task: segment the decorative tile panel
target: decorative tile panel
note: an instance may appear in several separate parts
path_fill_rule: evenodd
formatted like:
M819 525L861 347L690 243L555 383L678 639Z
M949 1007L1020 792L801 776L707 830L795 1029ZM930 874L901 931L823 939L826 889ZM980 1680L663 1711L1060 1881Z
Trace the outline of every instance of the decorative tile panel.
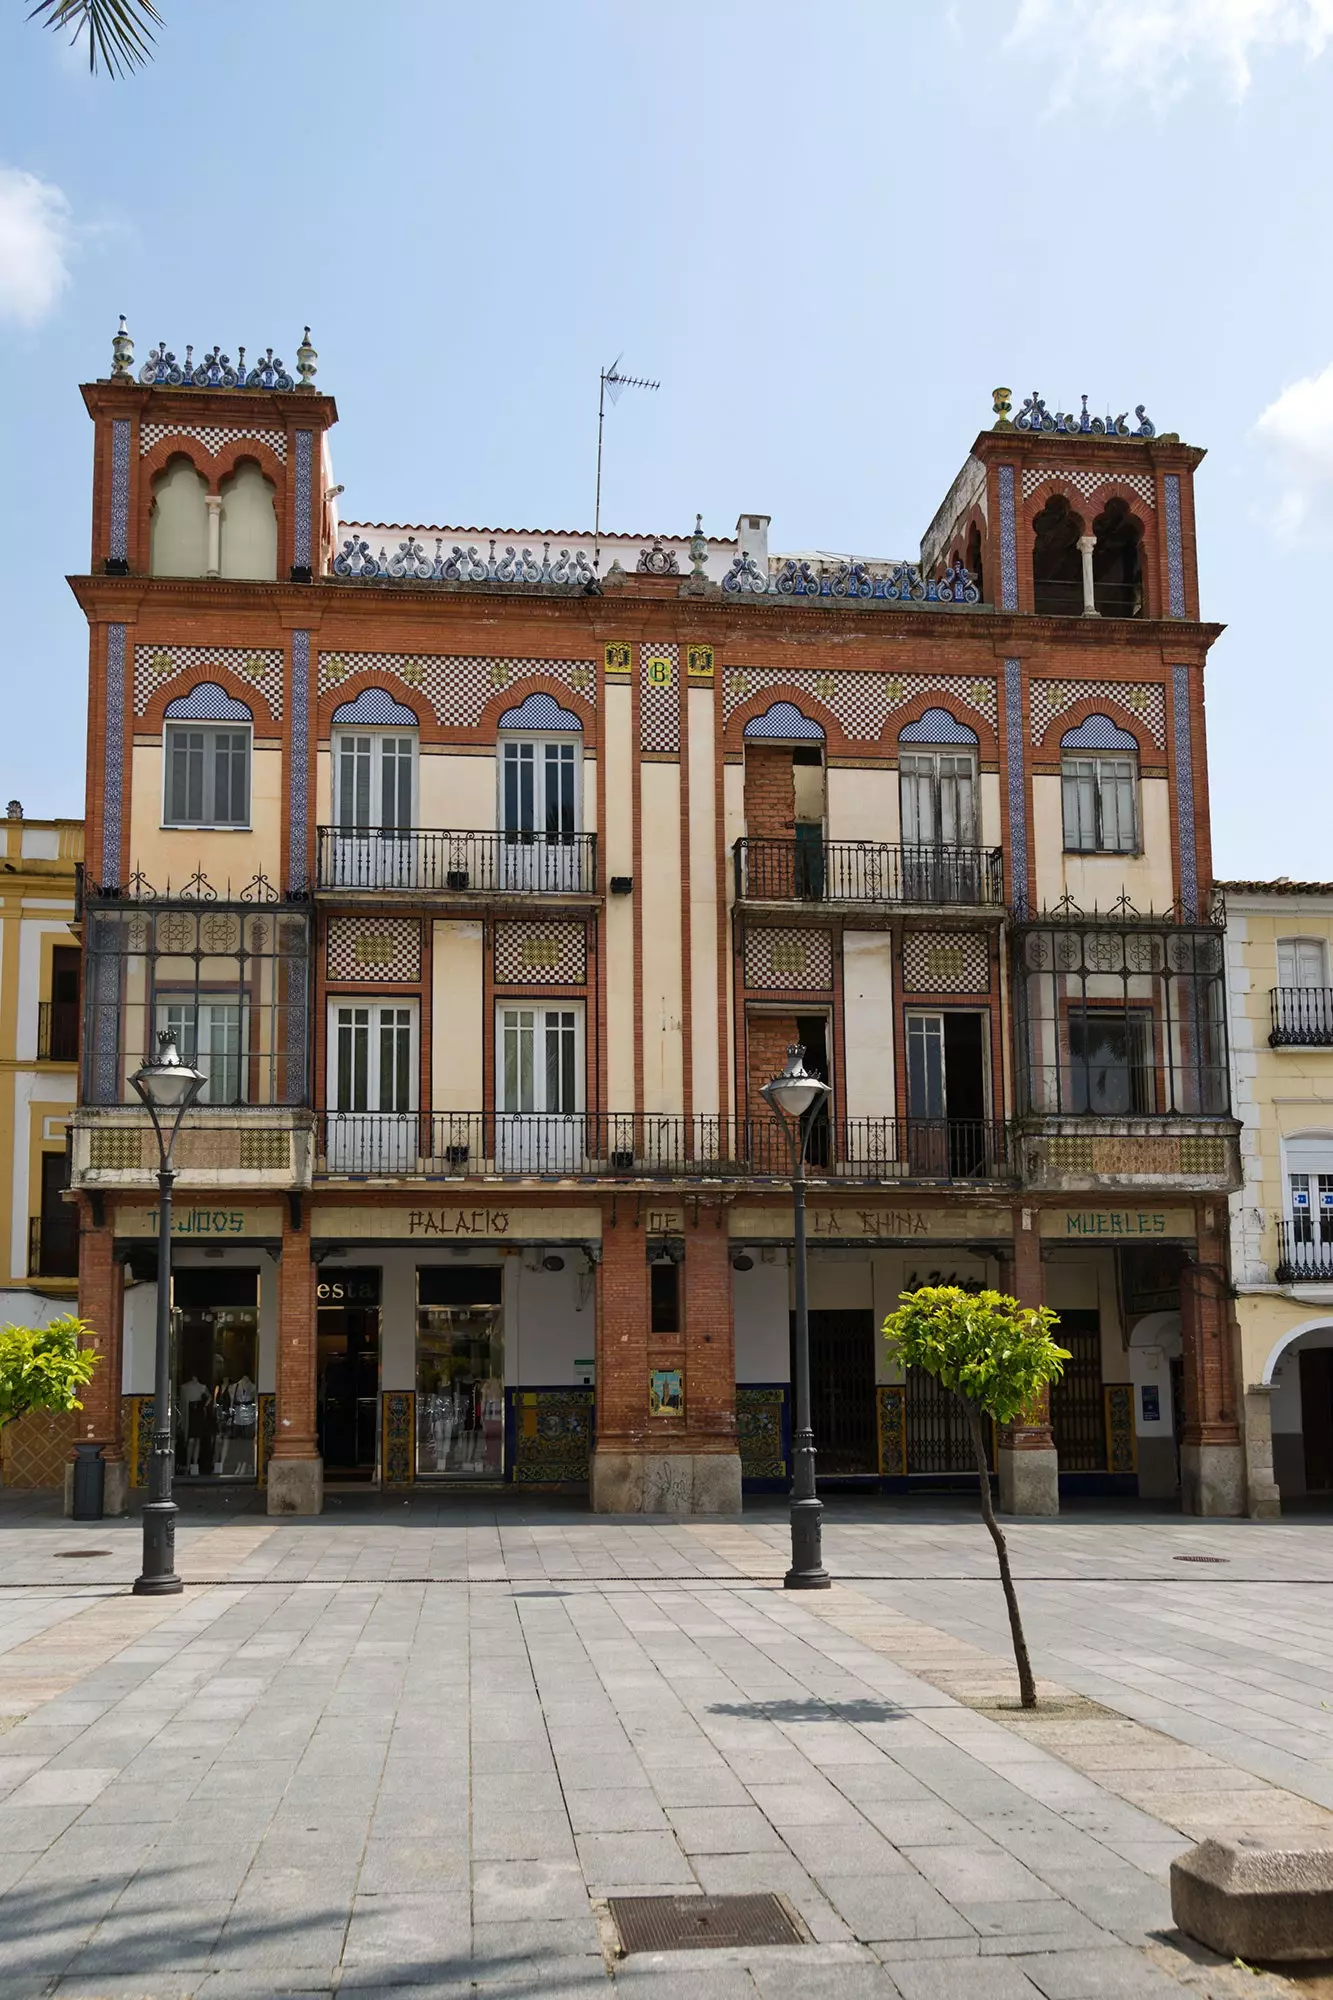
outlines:
M215 455L227 444L251 438L267 446L282 463L286 463L287 449L286 434L278 428L177 425L154 423L142 425L140 431L140 455L145 457L163 438L186 437L202 442L210 455Z
M314 436L311 431L303 430L295 432L295 458L293 476L294 568L309 570L312 564L312 493L314 446Z
M1018 606L1018 584L1016 530L1015 469L1012 465L1002 465L997 468L999 512L1001 585L1000 610L1016 610Z
M879 1468L881 1475L905 1477L907 1470L905 1407L905 1387L901 1385L882 1385L877 1386Z
M106 663L104 701L104 758L101 884L104 888L120 885L123 799L126 626L112 623L107 629Z
M399 1488L412 1485L415 1474L415 1394L411 1391L384 1391L382 1395L381 1488Z
M1009 848L1011 867L1011 894L1016 910L1026 910L1028 882L1028 849L1026 815L1025 749L1022 722L1022 684L1021 661L1013 657L1005 659L1005 728ZM1012 479L1012 468L1000 468L1009 471Z
M791 1474L787 1446L787 1409L789 1390L786 1384L768 1385L737 1385L735 1392L736 1429L743 1482L758 1481L785 1482Z
M122 1397L122 1434L129 1471L129 1483L132 1488L147 1487L149 1461L151 1454L155 1398L151 1393Z
M746 930L744 948L745 986L752 991L828 992L832 986L832 940L828 931L773 927L753 927Z
M310 634L306 629L292 632L291 651L291 707L288 786L288 889L295 893L304 893L308 886L308 864L307 860L310 804L308 775Z
M959 931L922 931L905 932L902 948L904 992L924 994L982 994L990 990L990 955L984 934Z
M494 975L497 985L583 985L587 976L587 928L581 923L498 922L495 927L494 948Z
M1030 738L1034 745L1040 743L1054 720L1077 701L1089 699L1114 703L1140 720L1154 744L1163 749L1166 743L1166 713L1165 690L1161 684L1126 683L1072 680L1051 681L1033 677L1029 683L1030 719Z
M680 747L679 646L673 642L640 646L640 749L648 752L679 753Z
M334 690L354 675L367 671L396 679L405 687L424 693L439 724L451 728L474 728L496 693L511 687L518 691L523 680L537 674L565 686L591 713L595 700L595 668L587 661L351 653L319 653L319 692Z
M112 422L112 470L110 522L108 556L113 562L122 563L128 559L129 492L131 422L127 417Z
M267 705L273 720L280 720L283 712L283 653L278 648L255 651L240 648L137 645L134 650L133 687L133 713L142 716L156 690L186 674L222 667L252 685Z
M276 1434L276 1395L270 1391L259 1395L259 1414L257 1464L258 1483L266 1486L268 1464L272 1457Z
M1167 547L1168 615L1174 618L1182 618L1186 615L1181 514L1180 478L1175 474L1167 474L1164 479L1164 509Z
M1107 1470L1114 1473L1134 1473L1137 1468L1135 1405L1135 1391L1133 1383L1113 1384L1104 1384L1105 1424Z
M1078 471L1057 467L1024 467L1021 477L1021 495L1025 501L1045 481L1056 480L1075 489L1087 500L1099 489L1110 485L1131 490L1149 506L1155 507L1154 481L1150 474L1098 471Z
M419 982L422 957L421 925L413 918L358 916L332 917L328 923L326 964L328 979L340 982Z
M1172 667L1177 827L1180 872L1179 897L1186 917L1198 916L1198 871L1195 826L1195 800L1192 761L1192 733L1189 701L1190 689L1189 668L1178 663Z
M936 676L864 672L734 668L724 671L723 721L727 723L742 704L771 688L795 689L811 697L812 719L833 718L850 741L877 742L895 713L919 695L934 695L962 705L995 727L998 707L997 684L993 677Z
M590 1388L518 1388L507 1391L511 1429L511 1476L515 1485L584 1483L589 1479L594 1395Z

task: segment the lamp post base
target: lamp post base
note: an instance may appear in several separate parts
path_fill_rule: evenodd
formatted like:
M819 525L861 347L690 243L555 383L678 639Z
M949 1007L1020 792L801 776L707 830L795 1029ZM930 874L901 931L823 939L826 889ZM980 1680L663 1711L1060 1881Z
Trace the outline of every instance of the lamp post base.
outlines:
M828 1589L832 1581L822 1562L822 1524L823 1504L817 1498L803 1497L791 1501L791 1532L792 1565L784 1578L784 1589Z
M172 1500L149 1501L143 1511L143 1536L144 1568L132 1585L132 1593L138 1595L179 1594L185 1586L174 1570L175 1523L178 1509Z

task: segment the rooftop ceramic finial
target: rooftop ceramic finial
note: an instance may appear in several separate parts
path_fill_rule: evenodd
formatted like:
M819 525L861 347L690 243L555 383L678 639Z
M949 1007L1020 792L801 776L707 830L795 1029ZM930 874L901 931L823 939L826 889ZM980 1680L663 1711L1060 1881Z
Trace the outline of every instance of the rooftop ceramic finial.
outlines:
M303 340L297 351L297 370L300 388L314 391L318 355L310 340L310 327L306 325Z
M113 357L112 380L133 381L133 361L134 345L132 336L128 332L126 318L123 314L119 316L119 328L113 339Z
M1012 403L1012 390L1006 387L998 387L993 390L993 408L996 420L993 427L997 429L1013 428L1011 417Z

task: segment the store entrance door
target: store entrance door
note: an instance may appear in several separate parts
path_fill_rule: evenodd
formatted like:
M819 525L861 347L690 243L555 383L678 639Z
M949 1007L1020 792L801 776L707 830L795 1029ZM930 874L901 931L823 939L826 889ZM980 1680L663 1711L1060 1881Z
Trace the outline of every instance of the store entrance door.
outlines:
M866 1310L815 1310L809 1312L812 1422L817 1454L817 1473L820 1478L874 1475L878 1470L874 1352L874 1313ZM791 1315L793 1342L795 1316Z
M317 1398L319 1443L326 1473L341 1479L372 1480L375 1472L379 1398L381 1273L378 1267L326 1269L317 1286Z

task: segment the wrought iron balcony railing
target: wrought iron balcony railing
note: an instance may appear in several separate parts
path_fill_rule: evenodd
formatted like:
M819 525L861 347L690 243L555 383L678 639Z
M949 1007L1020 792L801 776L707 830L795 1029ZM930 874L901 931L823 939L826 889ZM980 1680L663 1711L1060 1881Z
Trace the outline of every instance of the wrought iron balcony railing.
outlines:
M1003 904L1002 851L970 846L891 845L873 842L741 837L735 844L735 887L738 900L975 906Z
M354 830L325 826L318 828L317 888L325 891L403 891L482 894L594 894L597 887L596 834L587 833L512 832L427 829Z
M440 1178L709 1179L786 1179L792 1166L785 1135L770 1114L747 1118L632 1113L555 1115L451 1112L330 1112L319 1113L316 1173L329 1176ZM812 1134L808 1165L812 1179L875 1184L911 1181L946 1183L1009 1179L1014 1169L1008 1129L1004 1122L876 1118L823 1120Z
M39 1003L37 1052L39 1060L73 1062L78 1060L79 1017L80 1010L78 1001L48 1001Z
M1300 1221L1283 1220L1279 1225L1279 1257L1275 1272L1277 1283L1308 1282L1333 1283L1333 1240L1321 1240L1322 1218Z
M76 1207L63 1205L59 1209L29 1219L28 1274L29 1278L77 1278L79 1263L79 1216Z
M1274 1047L1318 1047L1333 1046L1333 989L1280 987L1270 990L1270 1045Z

